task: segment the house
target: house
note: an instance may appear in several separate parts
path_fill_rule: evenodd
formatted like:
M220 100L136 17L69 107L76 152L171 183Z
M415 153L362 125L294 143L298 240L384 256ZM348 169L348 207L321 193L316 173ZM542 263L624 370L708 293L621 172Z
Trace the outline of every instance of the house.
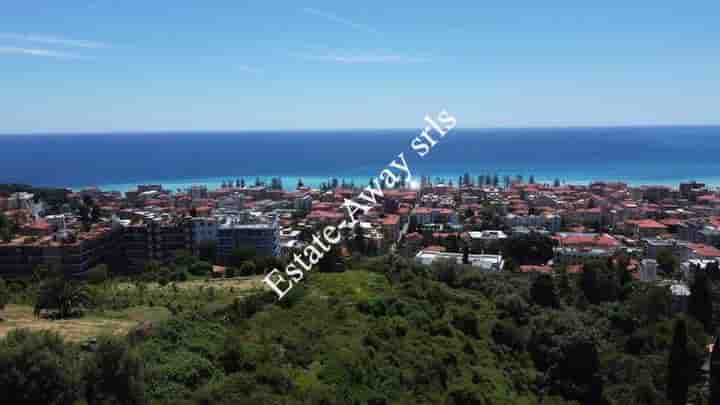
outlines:
M651 219L643 219L639 220L629 220L625 221L625 228L628 234L636 238L649 238L656 237L661 234L668 232L668 226Z
M606 234L582 233L560 233L551 238L557 241L558 245L554 250L556 261L563 264L579 264L589 260L604 259L613 256L622 245L617 239L610 235Z

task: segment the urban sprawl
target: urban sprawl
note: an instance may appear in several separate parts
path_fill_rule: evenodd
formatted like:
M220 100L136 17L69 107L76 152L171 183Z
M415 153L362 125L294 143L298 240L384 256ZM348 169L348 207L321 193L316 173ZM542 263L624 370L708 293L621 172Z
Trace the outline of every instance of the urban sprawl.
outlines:
M315 190L299 183L295 191L282 190L280 178L267 185L259 181L248 187L244 181L227 182L221 189L209 190L203 185L170 192L159 185L142 185L125 194L91 188L76 192L65 190L63 199L50 204L29 191L0 194L0 209L4 218L0 234L0 276L7 278L31 274L37 266L48 266L79 278L102 263L129 273L142 272L149 260L167 264L180 252L207 256L214 264L215 277L224 275L238 249L252 250L255 255L287 260L313 243L312 237L319 229L347 221L355 224L337 231L343 236L330 266L342 266L342 258L358 254L370 256L395 253L425 264L448 259L490 272L507 270L549 273L561 265L571 273L581 273L583 264L596 259L607 260L623 253L635 278L668 286L681 308L690 292L687 286L695 269L716 265L720 251L720 195L697 181L684 183L675 188L664 186L630 187L622 182L595 182L588 185L544 184L507 178L501 186L497 176L480 176L476 179L467 174L453 181L423 177L417 188L410 188L401 180L395 188L383 190L383 198L350 221L343 203L358 196L364 189L332 181ZM552 257L546 262L531 265L513 262L509 249L513 240L544 238L552 243ZM679 265L682 277L662 278L663 257L672 257ZM261 275L272 269L254 269Z

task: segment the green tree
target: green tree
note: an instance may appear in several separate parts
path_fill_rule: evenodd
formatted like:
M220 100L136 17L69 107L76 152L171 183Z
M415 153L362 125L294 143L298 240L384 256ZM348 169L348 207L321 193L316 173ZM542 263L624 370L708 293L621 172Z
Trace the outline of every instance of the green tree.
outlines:
M11 241L14 230L15 225L0 211L0 241L6 242L6 243Z
M573 292L572 286L570 282L570 278L566 267L562 266L558 271L559 279L558 286L558 290L559 294L562 298L567 300L572 296Z
M209 275L212 271L213 267L210 263L203 261L197 261L190 266L189 269L190 274L197 276L205 276Z
M559 307L559 299L552 276L548 274L539 274L531 285L530 292L531 300L535 303L542 306L555 308Z
M160 278L162 271L161 265L158 261L150 260L145 263L142 276L146 281L156 281Z
M632 275L628 269L630 263L629 259L626 255L622 255L617 258L617 264L615 265L615 269L617 274L616 278L621 286L624 286L632 282Z
M198 259L211 263L216 263L217 257L217 249L215 241L203 241L198 244Z
M83 385L78 362L78 353L69 346L64 344L59 335L49 332L32 332L28 330L21 329L10 332L5 339L0 339L0 390L1 402L8 405L65 404L74 404L82 398Z
M678 265L677 260L669 249L662 249L657 255L657 259L658 268L667 275L673 274Z
M686 324L684 319L678 319L675 323L673 341L669 357L666 390L666 398L671 401L675 405L685 405L687 402L689 386L689 369L690 361L687 343L688 340Z
M599 292L598 273L595 266L588 263L583 266L583 270L580 281L580 287L588 301L592 304L596 304L599 303Z
M710 404L720 404L720 335L715 338L715 339L711 356L710 367Z
M334 244L329 251L325 253L318 263L318 268L319 272L327 273L334 272L341 272L345 271L345 265L343 260L340 254L340 248Z
M145 403L144 395L145 391L143 369L143 364L138 354L130 349L127 343L115 337L105 337L98 338L97 348L92 356L88 356L83 364L83 378L86 385L85 394L89 404L128 405L140 405Z
M227 266L232 266L237 268L241 267L244 262L249 260L253 260L256 256L256 252L252 249L243 248L239 248L232 251L228 260Z
M0 311L4 310L4 309L7 304L9 300L9 290L6 283L3 278L0 277ZM2 318L0 315L0 320L1 322Z
M239 274L242 276L250 276L255 274L257 268L255 262L249 260L242 263L239 270Z
M86 275L87 279L90 284L100 284L107 280L109 275L107 265L103 264L99 264L101 265L96 266L88 271Z
M89 290L85 284L74 280L71 280L67 277L61 276L47 280L42 283L38 292L34 311L36 316L39 316L42 310L47 309L57 310L57 316L60 318L67 318L77 313L83 308L89 305L91 301Z
M693 282L690 287L691 293L688 304L688 310L689 314L699 321L704 326L706 333L711 333L712 329L713 308L712 295L708 278L704 270L696 270Z

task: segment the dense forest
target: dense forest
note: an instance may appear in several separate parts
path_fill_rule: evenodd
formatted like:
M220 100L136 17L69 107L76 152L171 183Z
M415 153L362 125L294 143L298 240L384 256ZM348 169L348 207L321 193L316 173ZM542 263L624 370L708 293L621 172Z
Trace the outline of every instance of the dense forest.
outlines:
M7 393L7 404L364 404L371 405L394 404L670 404L679 403L708 404L709 386L715 386L701 370L706 361L713 316L705 325L697 311L680 317L666 288L640 284L612 262L590 263L581 275L560 271L556 276L510 273L487 274L471 267L441 261L428 268L396 256L357 259L348 264L348 272L312 274L279 303L271 292L256 291L233 300L232 295L164 295L176 305L169 319L141 324L126 336L100 337L90 345L69 342L50 332L13 331L0 341L0 392ZM89 287L86 302L96 305L118 306L118 297L97 299L113 279ZM10 299L33 299L16 291ZM712 282L702 278L708 293ZM163 289L173 289L171 281Z

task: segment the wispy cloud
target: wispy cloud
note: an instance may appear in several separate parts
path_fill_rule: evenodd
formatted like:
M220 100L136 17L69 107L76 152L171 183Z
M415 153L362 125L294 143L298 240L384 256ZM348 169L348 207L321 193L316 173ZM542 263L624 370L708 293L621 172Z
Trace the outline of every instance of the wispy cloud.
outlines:
M71 39L55 36L32 34L4 33L0 33L0 39L16 41L40 43L44 44L64 47L85 48L97 49L98 48L109 48L110 45L102 42L76 39Z
M409 56L392 53L326 53L324 54L304 54L299 56L308 59L326 61L344 64L400 64L423 63L428 62L427 58L421 57Z
M85 59L82 56L66 52L47 49L30 48L14 47L6 47L0 46L0 54L15 54L31 56L42 57L46 57L58 59Z
M367 25L356 23L352 21L332 13L312 8L304 8L302 11L305 13L326 19L326 20L340 24L359 30L375 34L379 34L379 31L372 27Z
M262 72L258 69L254 67L247 65L238 65L236 66L235 66L237 70L252 73L259 73Z

